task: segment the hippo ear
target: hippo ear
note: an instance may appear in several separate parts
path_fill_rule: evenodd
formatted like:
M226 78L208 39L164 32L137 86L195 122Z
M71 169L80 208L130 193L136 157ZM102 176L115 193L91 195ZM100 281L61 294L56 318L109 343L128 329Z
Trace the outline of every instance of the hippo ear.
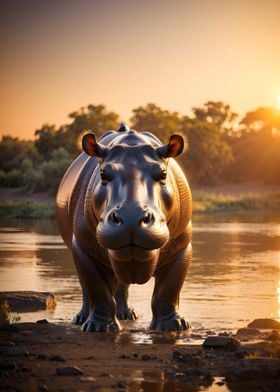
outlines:
M157 153L160 157L164 158L175 157L182 153L184 148L184 138L179 135L175 134L171 136L169 141L168 144L166 144L157 148Z
M108 150L105 146L100 143L97 142L96 139L95 135L93 133L89 133L85 135L84 134L82 141L82 145L84 152L91 156L94 156L102 158L105 157L106 154Z

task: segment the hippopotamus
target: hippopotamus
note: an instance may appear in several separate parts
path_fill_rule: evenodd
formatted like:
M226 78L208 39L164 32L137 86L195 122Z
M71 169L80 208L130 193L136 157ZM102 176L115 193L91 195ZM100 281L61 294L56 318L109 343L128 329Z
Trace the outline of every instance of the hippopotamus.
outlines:
M154 276L155 282L151 303L153 316L150 326L152 330L168 331L185 330L190 326L178 313L179 296L191 259L191 224L192 200L190 188L183 172L174 158L183 152L184 146L183 136L172 134L168 143L164 144L153 134L147 131L137 132L122 123L117 131L108 131L98 141L93 133L86 133L82 139L83 152L78 156L65 173L58 190L56 207L57 223L64 241L72 253L82 290L83 300L81 309L73 319L73 323L80 324L83 331L109 331L113 332L121 330L121 325L118 320L137 319L137 312L128 305L128 288L130 284L144 284Z

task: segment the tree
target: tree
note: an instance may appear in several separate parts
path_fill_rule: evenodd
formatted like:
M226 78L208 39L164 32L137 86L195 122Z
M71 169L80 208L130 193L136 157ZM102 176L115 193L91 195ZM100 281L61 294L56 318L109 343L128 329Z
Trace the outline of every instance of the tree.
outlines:
M138 131L149 131L155 134L161 141L166 142L171 134L180 131L180 118L177 112L171 112L167 110L164 110L152 103L150 103L145 106L141 106L133 110L133 115L130 120L131 124L130 126Z
M44 124L40 129L36 130L34 134L36 139L35 140L35 146L42 160L49 160L54 150L64 146L64 140L65 138L62 129L56 130L55 125Z
M231 111L230 105L224 103L220 101L208 101L201 107L194 107L192 110L194 114L196 119L200 121L205 121L215 125L224 133L227 133L232 131L234 124L238 116L237 114Z
M15 169L19 170L21 166L21 162L26 158L28 158L35 161L38 158L36 150L32 141L18 140L20 139L9 136L3 136L0 145L0 169L4 171L4 172L8 172Z
M232 147L235 158L235 162L229 167L226 173L226 178L235 181L259 181L273 183L280 183L280 113L277 109L261 107L246 114L240 123L240 129L237 135L231 138L230 143Z
M64 133L65 139L65 145L68 151L75 155L81 151L80 137L83 132L87 130L91 130L98 136L109 130L117 130L119 123L119 115L112 111L108 111L104 105L89 105L85 108L84 106L77 111L70 113L68 117L73 121L69 124L61 127L60 131Z
M224 170L233 160L231 148L223 139L219 129L215 124L195 119L191 121L185 117L182 121L182 129L189 141L189 149L183 160L183 165L192 182L198 184L212 185L219 181Z

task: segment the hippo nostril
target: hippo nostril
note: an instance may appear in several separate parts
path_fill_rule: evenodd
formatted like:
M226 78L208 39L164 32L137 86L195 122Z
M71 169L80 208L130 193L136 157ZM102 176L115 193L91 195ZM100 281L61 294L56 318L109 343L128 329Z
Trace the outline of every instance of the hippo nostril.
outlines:
M154 220L154 216L152 212L150 211L145 211L144 214L145 215L141 218L140 223L141 224L147 225L152 223Z
M123 222L123 221L118 214L114 211L110 214L110 216L111 220L115 223L118 224L122 224Z

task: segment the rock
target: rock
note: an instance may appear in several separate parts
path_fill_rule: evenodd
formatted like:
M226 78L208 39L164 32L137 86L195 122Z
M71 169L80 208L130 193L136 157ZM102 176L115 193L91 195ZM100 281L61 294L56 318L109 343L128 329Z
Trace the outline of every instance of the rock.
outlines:
M200 357L188 353L186 354L182 354L178 351L174 351L172 356L174 357L172 358L180 362L185 363L191 366L200 366L202 365L202 361Z
M273 330L271 334L272 335L270 335L266 338L271 341L279 341L280 339L280 335L278 331Z
M258 336L260 333L260 331L258 329L254 328L241 328L237 330L236 336L239 337L248 337L250 338Z
M222 336L229 337L230 335L228 332L224 331L225 332L221 332L217 335L219 336Z
M37 359L46 360L47 359L47 355L43 354L37 354L36 358L37 356Z
M15 346L15 343L11 341L1 341L0 344L0 346L9 346L10 347L11 346Z
M70 366L68 367L60 367L56 369L56 374L59 375L66 375L64 376L73 375L83 375L83 373L81 369L79 367L75 366Z
M213 331L209 330L208 330L205 332L207 336L212 335L212 336L217 335L217 333Z
M200 383L212 384L213 380L213 377L209 371L203 369L193 368L188 368L190 369L185 370L183 374L184 374L184 378L187 382L191 382L189 381L195 382L199 381L199 383Z
M151 356L147 354L143 354L141 357L141 360L146 361L147 361L151 359Z
M93 377L91 376L90 376L81 376L79 377L80 381L85 382L93 382L97 380Z
M26 356L30 354L22 347L18 346L0 346L0 354L4 356L14 357L19 356Z
M4 331L13 332L19 332L20 330L18 326L19 325L4 323L0 323L0 330Z
M206 348L220 349L233 350L237 349L241 345L240 341L231 337L217 336L208 336L203 343L203 347Z
M280 322L276 321L278 320L270 319L255 319L253 322L249 323L247 327L250 328L271 329L280 329Z
M42 320L37 320L36 323L39 324L49 324L49 322L45 319L40 319Z
M269 379L279 378L280 368L280 359L276 358L249 358L240 360L239 363L233 366L227 371L225 375L226 381L231 381L233 382L238 381L259 379L263 380L264 376Z
M54 294L47 292L25 291L18 291L12 292L6 291L8 292L0 292L0 303L6 300L10 307L12 312L28 312L40 310L51 309L55 308L56 304L56 300Z
M51 355L49 358L49 360L54 361L61 362L65 362L65 360L62 356L58 355Z
M120 382L119 382L116 384L118 388L123 389L127 388L126 387L126 385Z
M39 385L38 390L38 391L42 392L47 391L49 390L46 384L41 384L43 385Z
M15 370L17 366L16 363L12 362L14 363L9 363L3 362L5 363L0 363L0 370Z

